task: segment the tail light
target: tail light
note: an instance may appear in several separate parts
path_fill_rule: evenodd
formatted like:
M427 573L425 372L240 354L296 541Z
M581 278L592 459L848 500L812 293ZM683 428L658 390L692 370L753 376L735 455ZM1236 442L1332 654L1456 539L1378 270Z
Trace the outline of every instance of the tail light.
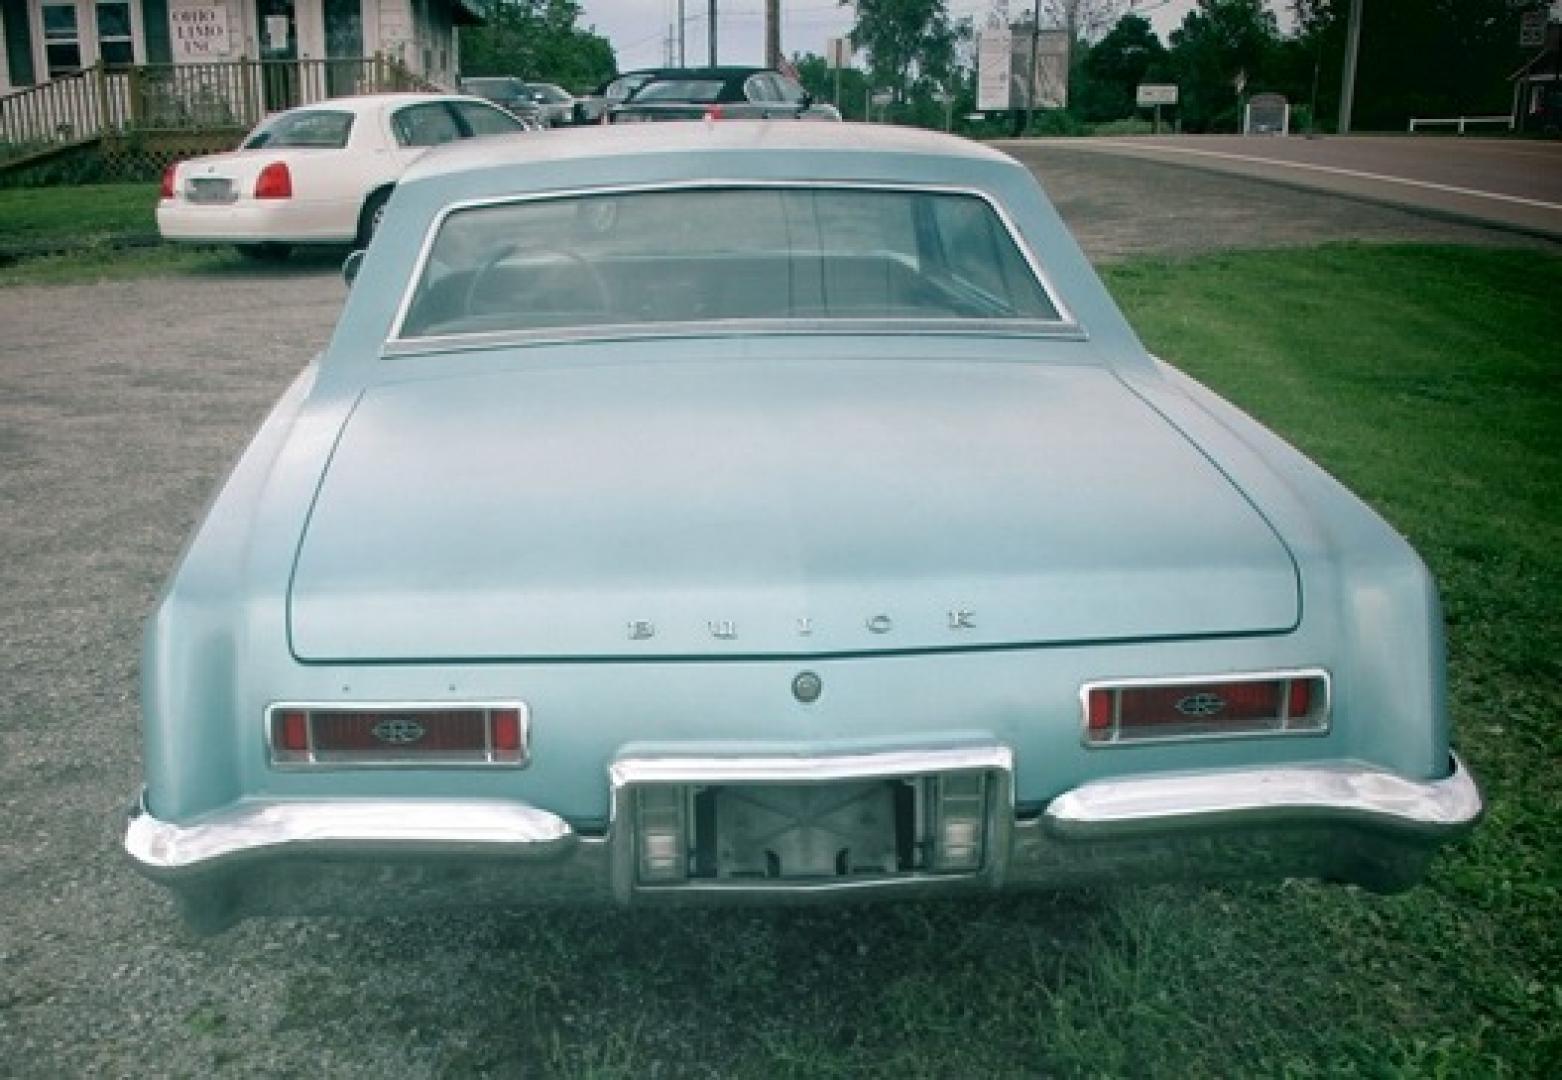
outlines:
M257 178L253 196L258 199L289 198L293 195L290 172L285 162L273 162L262 169Z
M718 104L713 104L707 108L704 117L708 121L720 120L723 116L723 112L722 107Z
M175 182L178 167L177 163L170 163L163 172L160 189L160 198L167 199L174 198L176 193Z
M1319 733L1329 730L1329 680L1322 670L1280 674L1224 676L1205 679L1145 680L1087 684L1082 691L1086 744L1100 745L1232 735Z
M523 765L527 758L527 710L523 704L452 707L441 705L382 708L370 706L272 707L268 719L268 738L272 763L276 765L342 767L371 766Z

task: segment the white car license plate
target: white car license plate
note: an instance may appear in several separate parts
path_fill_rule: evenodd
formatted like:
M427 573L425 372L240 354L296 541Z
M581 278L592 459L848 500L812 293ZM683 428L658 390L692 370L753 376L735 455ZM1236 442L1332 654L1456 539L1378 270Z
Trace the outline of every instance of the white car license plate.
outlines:
M226 178L192 178L188 183L186 193L188 201L202 203L217 203L233 201L231 181Z

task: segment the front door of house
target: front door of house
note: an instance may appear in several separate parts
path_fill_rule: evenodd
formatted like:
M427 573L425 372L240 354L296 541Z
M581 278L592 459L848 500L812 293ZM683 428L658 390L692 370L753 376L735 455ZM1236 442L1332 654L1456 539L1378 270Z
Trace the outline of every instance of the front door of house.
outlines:
M294 107L301 103L298 64L298 30L294 0L256 0L257 32L260 48L263 93L266 111L272 112Z
M323 0L323 18L327 67L327 94L332 97L343 96L363 92L365 81L361 0Z

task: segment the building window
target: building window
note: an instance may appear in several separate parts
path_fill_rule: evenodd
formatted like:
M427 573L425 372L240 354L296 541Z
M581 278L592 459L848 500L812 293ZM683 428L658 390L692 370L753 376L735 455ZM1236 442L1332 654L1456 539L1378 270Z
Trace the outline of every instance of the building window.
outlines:
M80 36L74 0L63 3L44 3L42 9L45 46L49 78L53 78L79 70L82 65Z
M130 3L126 0L111 0L97 3L96 12L100 57L105 65L113 67L128 66L134 64L134 52Z

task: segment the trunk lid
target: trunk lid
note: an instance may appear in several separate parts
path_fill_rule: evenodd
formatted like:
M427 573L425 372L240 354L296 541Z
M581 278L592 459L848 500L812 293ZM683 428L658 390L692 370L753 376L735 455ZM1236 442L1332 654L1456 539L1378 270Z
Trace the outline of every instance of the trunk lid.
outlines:
M748 656L883 651L1284 631L1299 620L1298 580L1291 556L1270 526L1211 462L1106 369L1095 365L810 358L764 362L655 361L543 365L371 387L344 428L298 551L288 613L294 653L304 660L439 660L508 658Z

